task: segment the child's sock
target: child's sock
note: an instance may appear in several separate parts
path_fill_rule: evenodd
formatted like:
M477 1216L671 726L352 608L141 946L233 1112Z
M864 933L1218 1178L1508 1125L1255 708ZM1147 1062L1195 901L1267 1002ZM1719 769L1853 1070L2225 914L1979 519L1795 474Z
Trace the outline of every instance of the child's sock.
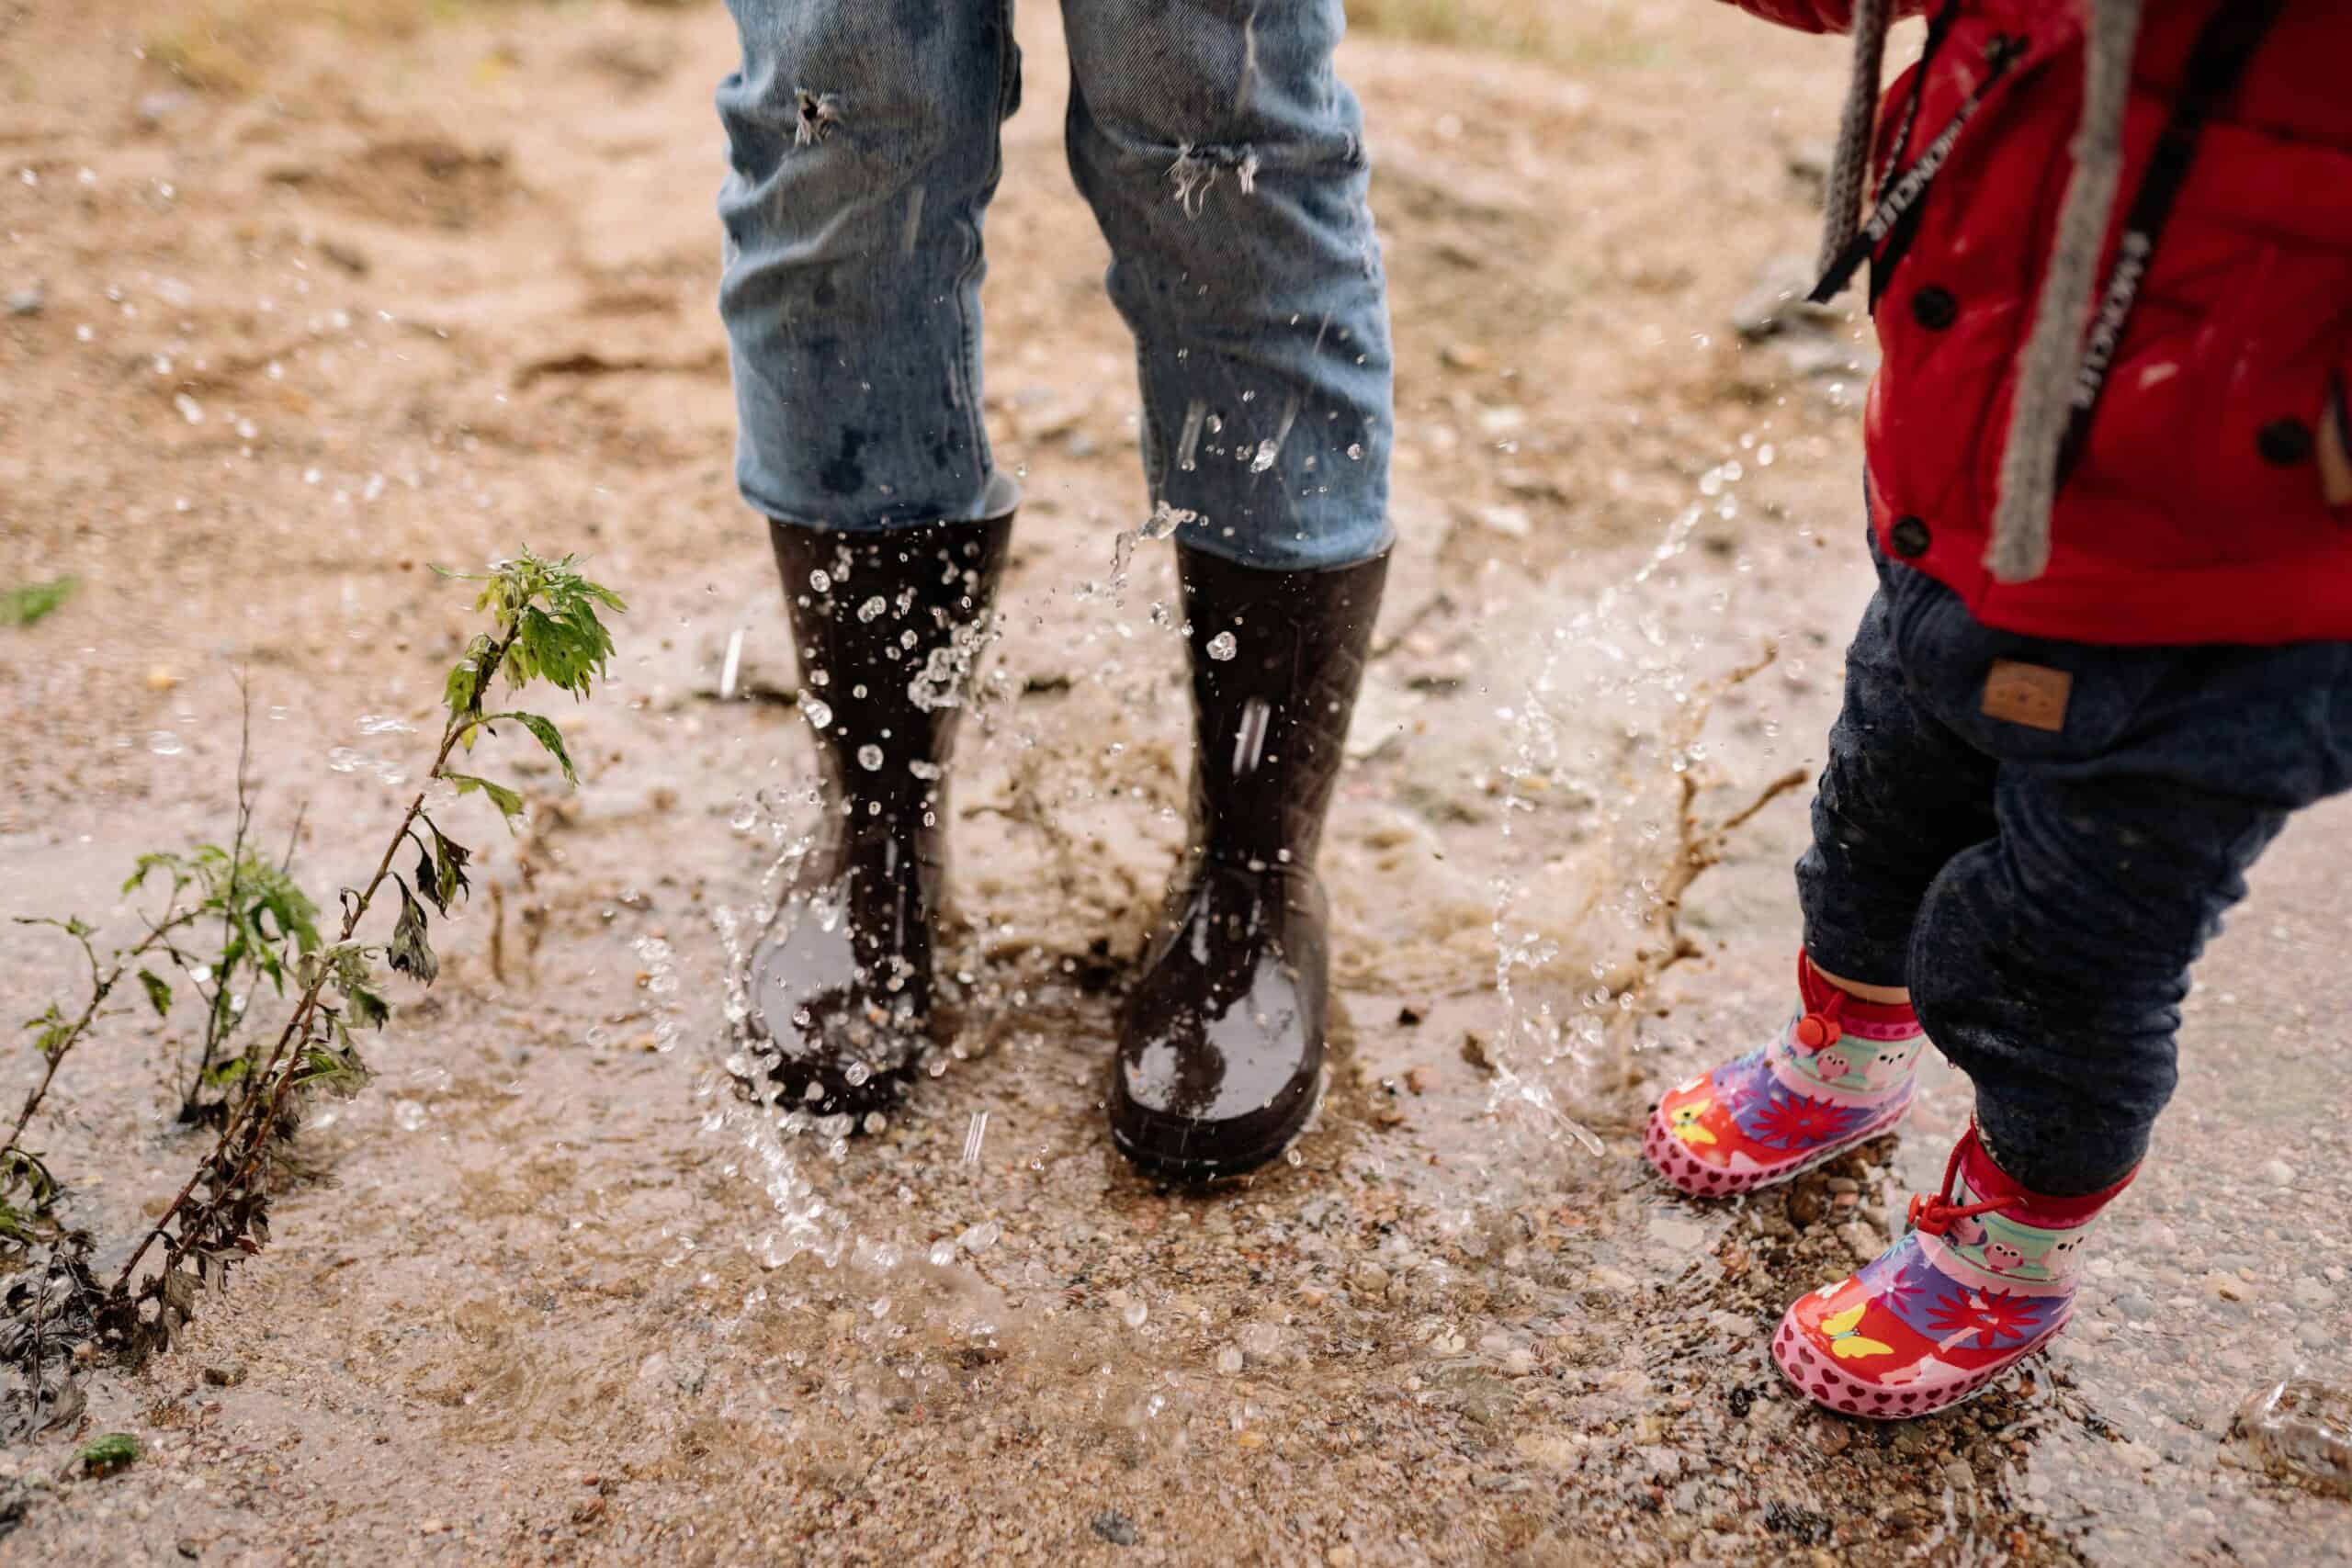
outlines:
M1804 1393L1826 1407L1873 1418L1903 1418L1944 1407L1968 1396L2054 1336L2072 1314L2079 1255L2092 1219L2130 1180L2083 1197L2053 1198L2027 1191L1997 1168L1973 1124L1952 1152L1941 1197L1912 1201L1912 1230L1859 1273L1800 1298L1787 1312L1771 1345L1775 1362Z
M1771 1042L1668 1092L1652 1117L1644 1149L1652 1165L1685 1193L1721 1197L1784 1180L1891 1128L1907 1111L1924 1035L1910 1006L1865 1003L1831 986L1801 955L1799 969L1801 1010Z

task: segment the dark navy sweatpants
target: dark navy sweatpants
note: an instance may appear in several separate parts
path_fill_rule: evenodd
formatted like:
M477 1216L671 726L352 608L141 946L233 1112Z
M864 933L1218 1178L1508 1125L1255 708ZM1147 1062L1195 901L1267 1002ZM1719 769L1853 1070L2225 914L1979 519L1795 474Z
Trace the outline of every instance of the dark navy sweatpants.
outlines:
M1849 653L1845 696L1813 809L1814 844L1797 865L1808 953L1822 969L1866 984L1908 987L1929 1039L1974 1082L1979 1125L2002 1167L2029 1188L2055 1196L2100 1190L2137 1165L2176 1083L2176 1035L2191 964L2245 887L2243 875L2296 810L2352 785L2352 643L2109 648L2017 636L1981 626L1951 589L1876 552L1880 583Z

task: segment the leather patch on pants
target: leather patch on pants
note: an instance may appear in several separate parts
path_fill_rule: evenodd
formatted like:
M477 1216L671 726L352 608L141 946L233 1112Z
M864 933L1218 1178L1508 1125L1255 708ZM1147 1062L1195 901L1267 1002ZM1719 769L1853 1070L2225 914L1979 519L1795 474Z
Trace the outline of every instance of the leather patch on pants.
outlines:
M2067 671L2004 658L1991 663L1981 709L1989 717L2048 732L2063 731L2073 676Z

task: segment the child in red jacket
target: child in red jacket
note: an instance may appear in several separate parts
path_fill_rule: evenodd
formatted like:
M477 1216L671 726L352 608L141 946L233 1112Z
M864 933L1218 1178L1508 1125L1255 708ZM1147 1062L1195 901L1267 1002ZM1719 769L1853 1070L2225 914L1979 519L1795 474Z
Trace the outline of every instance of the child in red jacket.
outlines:
M1910 1230L1874 1263L1796 1302L1773 1337L1775 1361L1815 1401L1860 1416L1911 1416L1966 1397L2064 1326L2091 1220L2132 1179L2175 1082L2175 1036L2190 964L2290 812L2352 785L2352 448L2345 387L2352 348L2352 7L2316 0L1905 0L1903 13L1931 12L1924 59L1877 101L1889 0L1736 0L1761 17L1813 30L1855 30L1858 66L1834 175L1820 299L1865 269L1884 357L1866 411L1871 547L1881 582L1856 637L1797 883L1805 922L1796 1015L1776 1039L1665 1096L1645 1140L1649 1161L1687 1193L1722 1196L1786 1179L1891 1128L1909 1106L1916 1060L1929 1042L1973 1078L1977 1108L1938 1193L1913 1200Z

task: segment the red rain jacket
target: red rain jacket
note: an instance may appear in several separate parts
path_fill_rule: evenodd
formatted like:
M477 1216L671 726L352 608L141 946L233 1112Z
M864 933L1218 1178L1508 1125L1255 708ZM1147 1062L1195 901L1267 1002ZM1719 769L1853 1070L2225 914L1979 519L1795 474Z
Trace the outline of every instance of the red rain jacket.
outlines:
M2020 633L2101 644L2245 643L2352 638L2352 429L2345 400L2352 375L2352 3L2289 0L2242 76L2204 128L2190 173L2156 246L2080 461L2057 497L2047 574L2026 584L1996 583L1984 563L2015 378L2070 168L2067 150L2083 96L2083 13L2066 0L1958 0L1951 33L1928 62L1911 152L1942 130L1986 73L1986 45L1998 33L2023 37L2027 47L1970 118L1923 202L1916 239L1894 268L1875 315L1884 357L1866 406L1872 521L1883 547L1956 590L1980 622ZM2118 233L2215 0L2144 0L2121 186L2098 277L2104 285ZM1810 31L1849 28L1852 0L1732 0L1754 15ZM1880 117L1876 167L1883 172L1914 85L1909 72L1890 88ZM1903 15L1935 9L1929 0L1901 0Z

